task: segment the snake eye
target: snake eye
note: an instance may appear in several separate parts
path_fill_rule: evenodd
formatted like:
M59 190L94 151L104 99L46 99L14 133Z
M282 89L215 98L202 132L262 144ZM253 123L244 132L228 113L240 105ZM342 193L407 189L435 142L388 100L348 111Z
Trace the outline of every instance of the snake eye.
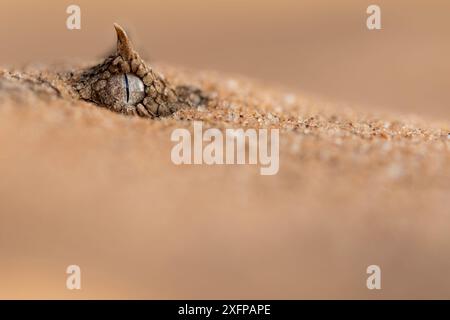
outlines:
M118 103L128 105L135 105L143 100L145 96L145 89L144 84L141 79L136 76L132 74L127 73L113 76L109 79L107 89L109 95L111 99Z

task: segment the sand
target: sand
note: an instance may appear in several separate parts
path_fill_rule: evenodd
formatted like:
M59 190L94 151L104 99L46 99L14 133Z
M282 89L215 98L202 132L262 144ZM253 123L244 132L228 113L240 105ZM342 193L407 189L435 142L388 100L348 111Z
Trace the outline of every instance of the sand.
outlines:
M50 88L26 84L18 85L2 71L0 81L0 298L111 298L204 299L227 298L239 299L364 298L449 298L450 243L448 232L450 197L450 126L448 121L426 120L404 113L369 112L360 106L351 106L269 86L247 78L203 71L190 70L159 63L155 66L175 84L193 83L216 97L217 103L206 108L184 109L167 118L151 120L124 116L85 102L71 100L69 96L55 97ZM170 134L176 128L191 128L194 120L203 121L204 128L280 128L280 170L276 176L260 176L258 167L250 165L177 166L172 163ZM78 264L82 271L82 290L68 291L65 286L67 265ZM366 285L366 267L376 264L382 268L382 290L367 290Z

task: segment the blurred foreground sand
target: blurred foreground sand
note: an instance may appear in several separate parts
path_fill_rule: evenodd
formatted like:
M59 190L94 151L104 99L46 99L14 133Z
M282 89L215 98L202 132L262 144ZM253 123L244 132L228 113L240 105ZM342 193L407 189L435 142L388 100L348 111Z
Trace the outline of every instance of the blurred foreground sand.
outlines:
M220 96L220 104L212 110L184 110L167 119L151 120L123 116L92 105L21 92L15 99L11 91L0 88L0 298L235 298L450 298L450 237L448 233L450 197L450 153L449 124L425 121L401 114L371 114L317 99L273 89L244 78L232 78L209 72L194 72L161 65L156 66L173 82L195 84ZM280 128L280 172L274 176L260 176L257 166L175 166L170 159L170 133L177 127L191 128L192 120L203 120L205 127ZM65 287L65 268L72 263L82 267L82 291L68 291ZM372 263L382 267L382 291L366 290L366 267Z

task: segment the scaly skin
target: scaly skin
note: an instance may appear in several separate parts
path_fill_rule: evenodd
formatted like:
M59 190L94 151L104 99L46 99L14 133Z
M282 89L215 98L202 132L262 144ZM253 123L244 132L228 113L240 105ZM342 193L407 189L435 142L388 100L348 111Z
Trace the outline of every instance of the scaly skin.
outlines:
M207 98L199 89L188 86L172 87L168 81L160 74L156 72L140 58L139 54L134 50L130 41L124 30L119 25L114 24L117 35L117 52L109 57L102 63L73 76L70 81L81 99L93 102L101 106L105 106L114 111L130 115L138 115L142 117L153 117L167 116L175 112L181 108L205 103ZM112 76L131 73L141 79L145 87L145 96L140 102L135 105L125 103L116 99L111 93L111 88L107 88L111 83Z

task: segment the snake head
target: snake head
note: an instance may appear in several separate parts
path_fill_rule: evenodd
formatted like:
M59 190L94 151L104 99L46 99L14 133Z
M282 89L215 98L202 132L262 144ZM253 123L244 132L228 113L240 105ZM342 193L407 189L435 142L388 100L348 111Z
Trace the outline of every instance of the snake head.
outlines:
M135 51L129 38L121 26L114 24L117 37L117 52L108 57L101 63L84 71L73 79L73 85L80 98L121 113L151 118L170 115L182 107L191 105L183 95L178 95L176 88L173 88L163 76L156 72L140 58L139 54Z

